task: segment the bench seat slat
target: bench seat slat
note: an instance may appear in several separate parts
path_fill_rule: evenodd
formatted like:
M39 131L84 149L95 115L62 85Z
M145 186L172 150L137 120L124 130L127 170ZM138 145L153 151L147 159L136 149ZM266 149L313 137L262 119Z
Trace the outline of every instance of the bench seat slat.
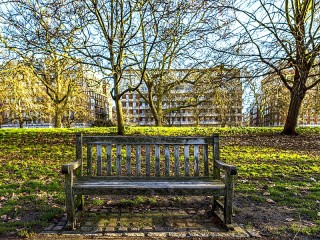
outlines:
M154 180L155 181L150 180L146 181L140 180L117 180L109 181L105 179L101 178L102 179L93 179L82 181L80 180L74 183L73 190L75 194L103 194L107 195L120 194L129 194L134 192L134 194L154 194L165 195L170 194L187 195L191 194L196 195L210 194L208 195L217 194L222 194L225 190L225 184L221 181L203 181L199 180L187 181L182 180L178 181Z

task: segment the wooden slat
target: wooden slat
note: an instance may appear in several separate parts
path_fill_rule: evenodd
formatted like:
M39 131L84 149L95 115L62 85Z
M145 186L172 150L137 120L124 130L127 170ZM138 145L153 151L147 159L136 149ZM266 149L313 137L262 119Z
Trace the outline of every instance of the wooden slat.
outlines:
M165 157L165 176L168 177L170 176L170 152L169 145L165 145L164 153Z
M121 171L122 173L121 166L122 157L121 150L121 145L116 145L116 174L117 176L121 176Z
M126 174L127 176L131 176L132 175L131 166L131 145L127 145L126 148Z
M149 177L150 177L150 145L146 145L146 176Z
M109 144L107 146L107 157L106 161L107 159L106 170L107 176L111 176L112 174L112 159L111 152L112 146L113 145Z
M160 145L155 145L155 175L156 177L160 177Z
M125 195L129 193L137 195L150 195L154 194L159 195L196 195L224 195L225 190L225 186L223 182L219 181L212 182L204 181L199 181L195 180L191 181L174 181L158 180L154 181L151 179L144 181L137 181L132 179L128 180L114 180L116 181L109 180L109 181L103 178L96 178L94 179L89 179L85 181L79 181L74 185L73 189L75 193L86 194L103 194L107 193L111 195Z
M136 148L136 176L141 176L141 145L137 145Z
M185 145L184 148L184 175L186 176L190 176L190 171L189 156L189 145Z
M200 173L199 168L199 145L194 145L194 176L198 177L199 175L199 171Z
M97 176L101 176L102 174L102 145L98 144L100 145L97 145Z
M82 137L82 133L76 133L76 160L81 160L82 162L83 158L83 146ZM76 175L82 175L83 171L83 164L81 164L81 167L79 169L79 173Z
M176 145L195 144L201 145L204 144L211 144L212 142L212 138L210 137L175 137L155 136L83 136L82 138L83 144L92 143L98 143L111 144L109 143L125 145L130 144L134 145L138 144L147 145L149 144L154 145L158 144L161 145L168 144L173 145L178 144Z
M218 161L220 160L219 143L219 138L218 136L214 136L213 139L213 152L214 150L213 155L213 175L215 179L219 179L220 177L220 172L219 168L216 167L216 161Z
M209 176L209 172L208 159L208 145L203 145L203 157L204 161L203 159L204 163L204 175L205 177Z
M175 145L174 148L174 158L175 168L174 166L175 177L179 177L180 175L180 162L179 149L179 145Z
M92 146L93 145L89 144L87 146L87 174L90 176L92 176Z

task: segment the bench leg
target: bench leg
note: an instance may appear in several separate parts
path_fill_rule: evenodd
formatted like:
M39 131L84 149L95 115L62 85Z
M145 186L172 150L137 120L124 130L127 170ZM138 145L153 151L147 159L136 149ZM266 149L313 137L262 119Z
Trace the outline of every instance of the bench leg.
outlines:
M226 174L226 179L225 177L226 185L226 195L224 199L224 223L225 225L230 224L232 223L233 205L234 184L234 176L227 173Z
M72 174L66 174L65 177L65 183L66 199L66 203L67 221L68 219L67 227L71 228L73 231L75 228L76 223L75 216L75 205L74 198L72 192L72 184L73 178Z
M77 209L80 210L84 210L84 195L81 195L77 196Z

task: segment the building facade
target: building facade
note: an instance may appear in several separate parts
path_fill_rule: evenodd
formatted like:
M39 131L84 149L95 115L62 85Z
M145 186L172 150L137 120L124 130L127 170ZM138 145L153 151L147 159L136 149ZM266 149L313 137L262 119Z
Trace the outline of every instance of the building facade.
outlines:
M13 65L8 65L8 71L18 69L23 76L12 74L1 74L0 79L0 90L6 90L7 94L2 93L0 97L0 127L53 127L53 114L54 110L44 85L27 70L22 71L25 67L21 62ZM74 88L75 93L68 98L62 118L62 122L64 127L79 126L91 126L92 124L101 125L108 125L112 117L112 103L110 93L110 88L108 84L102 80L94 79L94 84L89 84L84 78L76 83L78 87Z
M262 81L261 94L259 103L252 106L250 110L250 126L284 126L286 119L287 114L290 101L290 91L286 88L278 77L274 75L270 75ZM311 126L320 125L320 88L319 84L308 91L302 103L298 120L298 126ZM289 72L287 75L288 77L293 76Z
M192 86L187 83L180 85L172 90L161 102L161 109L164 113L163 124L165 126L242 126L242 85L239 77L224 82L224 84L218 84L222 87L216 87L213 92L209 85L207 95L205 91L198 95ZM141 95L141 93L147 95L148 89L143 84L140 88L140 94L137 92L129 92L123 95L121 99L126 125L148 126L155 125L155 121L149 105ZM197 103L192 106L184 107L185 103L198 96ZM186 70L175 70L175 73L181 75L181 72ZM135 76L127 76L127 78L133 79ZM206 89L204 86L201 90ZM209 82L204 80L207 84Z

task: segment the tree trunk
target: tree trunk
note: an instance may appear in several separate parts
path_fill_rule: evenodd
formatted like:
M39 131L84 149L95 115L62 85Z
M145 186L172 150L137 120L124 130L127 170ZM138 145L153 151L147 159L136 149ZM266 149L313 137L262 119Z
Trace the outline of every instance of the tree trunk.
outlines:
M296 130L298 119L299 114L302 102L305 95L304 93L302 94L296 93L298 92L292 92L291 95L290 103L286 120L284 128L282 132L282 134L287 135L298 135L296 131Z
M152 112L156 114L154 114L155 122L155 126L160 127L164 124L162 124L163 122L163 113L162 109L157 109L159 110L155 113L156 112Z
M54 127L57 128L61 128L62 126L62 112L60 108L59 104L55 104L55 110L54 123Z
M23 120L19 120L19 128L23 128L24 121Z
M120 135L124 135L125 133L124 125L124 121L122 107L121 100L120 98L116 98L115 100L116 110L117 120L117 124L118 134Z

